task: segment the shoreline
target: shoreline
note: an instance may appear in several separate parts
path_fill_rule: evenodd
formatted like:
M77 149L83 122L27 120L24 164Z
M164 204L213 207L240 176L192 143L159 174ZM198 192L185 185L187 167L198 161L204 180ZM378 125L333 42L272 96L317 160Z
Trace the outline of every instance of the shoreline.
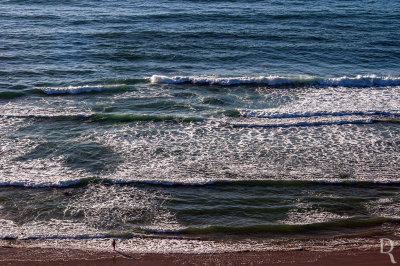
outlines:
M174 252L174 247L187 244L187 240L174 240L166 239L150 240L149 245L156 245L162 242L165 249L158 252L142 252L138 243L129 250L126 249L126 244L131 244L139 239L118 239L116 252L111 249L111 239L68 239L0 240L0 264L21 266L34 265L58 265L62 266L71 265L178 265L279 265L283 266L290 265L363 265L392 265L389 254L382 254L380 239L385 238L393 240L393 248L391 252L395 261L400 263L400 236L396 233L392 235L378 235L349 238L321 238L297 240L290 239L282 240L274 246L273 242L264 242L265 250L257 250L256 243L253 250L216 249L209 252L201 251L195 246L185 252ZM200 247L209 245L208 241L202 240L196 242ZM236 243L240 245L240 241L224 243L226 248ZM391 248L388 241L384 247L384 252L388 252Z

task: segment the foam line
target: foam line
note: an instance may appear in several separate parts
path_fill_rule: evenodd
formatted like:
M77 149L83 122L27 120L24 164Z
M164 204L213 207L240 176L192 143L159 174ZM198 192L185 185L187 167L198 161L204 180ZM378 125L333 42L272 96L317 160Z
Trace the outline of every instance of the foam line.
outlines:
M370 119L366 119L362 120L350 120L330 121L326 121L304 122L291 123L269 124L249 124L245 123L235 124L230 124L234 127L242 127L249 128L262 127L266 128L285 127L300 127L313 126L330 125L334 125L355 124L370 124L374 123L374 120Z
M362 116L375 116L379 115L384 116L400 116L400 112L392 112L375 110L361 111L340 111L336 112L322 111L315 112L295 113L271 113L263 111L251 110L240 110L240 115L244 117L267 118L272 119L289 118L312 117L336 116L355 116L353 115Z

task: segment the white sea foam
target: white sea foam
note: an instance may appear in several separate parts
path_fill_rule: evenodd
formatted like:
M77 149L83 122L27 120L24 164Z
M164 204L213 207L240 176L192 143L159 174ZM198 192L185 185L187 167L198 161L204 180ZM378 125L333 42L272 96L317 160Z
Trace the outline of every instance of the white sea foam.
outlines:
M307 77L294 77L272 76L246 77L226 77L226 78L206 76L172 76L154 75L150 77L150 83L157 83L176 84L187 83L205 85L216 85L227 86L245 84L257 84L271 86L296 85L307 85L319 87L337 86L340 87L369 87L380 86L378 87L387 86L400 86L400 77L379 77L375 75L350 77L327 78Z
M164 185L168 186L181 185L197 186L200 185L208 185L220 182L234 182L234 180L224 180L226 179L203 181L205 180L193 181L189 182L181 181L176 181L154 180L126 180L103 178L97 178L98 182L103 182L111 184L136 184L134 183L157 185ZM39 188L52 187L67 187L71 186L78 185L82 182L84 183L86 179L74 179L72 180L63 181L55 182L36 182L38 183L27 181L10 181L0 182L0 187L8 186L23 187ZM89 180L87 182L91 183Z
M25 187L37 188L52 187L65 187L72 186L77 184L82 181L80 180L67 180L69 181L51 182L41 182L21 181L10 181L0 182L0 187L5 186Z
M356 124L372 124L374 121L371 119L363 119L359 120L347 120L325 121L320 121L306 122L306 121L290 123L272 123L262 124L244 123L240 123L230 124L234 127L244 127L248 128L261 127L303 127L312 126L331 125L335 125Z
M325 86L331 86L352 87L371 87L378 86L382 87L391 86L400 86L400 77L379 77L375 75L363 76L359 75L355 77L349 77L329 78L325 79L319 78L315 79L315 81L318 85Z
M153 75L150 79L150 83L162 83L173 84L188 83L197 84L220 85L225 86L245 84L264 84L272 86L284 85L293 83L293 80L289 78L276 76L270 76L266 77L262 76L258 77L234 77L226 78L193 76L185 77L175 76L171 77L159 75Z
M257 110L240 110L240 114L244 117L267 118L271 119L290 118L311 117L334 116L355 116L353 115L362 116L400 116L400 112L393 112L376 110L358 111L339 111L335 112L325 111L307 112L299 113L301 112L289 113L272 113L267 111Z
M40 87L36 88L47 94L75 94L93 92L98 92L109 89L115 89L125 85L121 84L117 84L115 85L95 85L89 86L91 85L77 86L57 87Z
M83 223L75 222L66 220L62 220L52 219L45 221L32 221L22 224L15 223L14 221L0 218L0 239L10 238L25 239L57 239L74 238L78 239L91 238L100 238L103 234L96 229L92 227L90 227Z
M320 223L329 222L335 220L342 220L351 218L350 216L346 215L341 215L334 213L322 210L313 210L305 209L304 211L300 211L297 209L292 209L287 213L287 217L283 220L279 222L290 225L302 225ZM298 209L300 209L304 208L304 206L303 206Z

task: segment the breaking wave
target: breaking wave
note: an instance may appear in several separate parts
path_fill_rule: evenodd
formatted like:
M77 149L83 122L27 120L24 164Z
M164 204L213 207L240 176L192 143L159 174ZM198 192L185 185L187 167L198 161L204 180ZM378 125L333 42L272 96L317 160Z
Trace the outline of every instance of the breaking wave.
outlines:
M286 86L305 86L326 87L330 86L345 87L373 87L377 86L381 87L394 86L400 86L400 77L379 77L374 75L366 76L347 77L329 78L305 77L293 77L271 76L247 77L229 77L223 78L219 77L197 76L172 76L154 75L149 78L151 83L181 84L186 83L192 84L207 85L233 86L234 85L264 85L273 87Z
M49 95L58 94L74 94L89 93L93 92L110 91L118 91L125 90L127 89L127 85L123 84L117 84L115 85L95 85L91 86L91 85L78 86L56 87L38 87L35 89L39 90L44 93Z
M189 181L176 181L154 180L134 180L116 179L102 178L98 176L91 177L72 180L48 182L38 182L38 183L26 181L10 181L0 182L0 187L16 187L39 188L53 187L55 188L84 187L93 184L118 185L135 185L142 184L152 186L229 186L251 187L258 186L280 187L297 186L327 185L354 186L369 187L374 188L377 184L384 185L392 185L396 186L400 185L400 181L376 180L372 181L349 179L344 180L335 178L327 180L326 179L304 180L282 179L275 180L273 179L237 180L231 179Z

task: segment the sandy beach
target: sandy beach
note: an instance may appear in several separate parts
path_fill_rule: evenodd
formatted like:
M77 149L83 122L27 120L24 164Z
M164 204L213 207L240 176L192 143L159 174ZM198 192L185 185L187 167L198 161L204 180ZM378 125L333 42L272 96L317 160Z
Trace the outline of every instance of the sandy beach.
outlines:
M69 249L31 248L22 248L0 247L0 261L1 265L108 265L283 265L341 265L392 265L388 254L380 254L380 249L362 250L352 250L328 252L305 251L263 252L241 252L217 254L138 254L130 255L126 254L122 255L117 252L93 252ZM400 249L394 249L392 253L395 259L400 257Z
M165 252L153 253L144 253L134 249L128 250L123 249L123 243L131 240L117 239L117 248L114 252L110 244L110 249L82 248L89 243L82 239L66 240L1 240L0 245L0 265L133 265L283 265L375 265L392 265L389 254L381 254L380 239L391 236L376 235L362 238L318 239L310 239L300 242L293 240L292 245L288 243L274 249L259 251L246 250L233 252L202 253L198 254L194 252L178 253L171 252L171 249L165 249ZM393 247L392 251L389 242L385 242L383 252L390 252L396 262L400 261L400 248L398 239L393 237ZM109 243L112 239L94 240ZM166 242L167 246L173 244Z

